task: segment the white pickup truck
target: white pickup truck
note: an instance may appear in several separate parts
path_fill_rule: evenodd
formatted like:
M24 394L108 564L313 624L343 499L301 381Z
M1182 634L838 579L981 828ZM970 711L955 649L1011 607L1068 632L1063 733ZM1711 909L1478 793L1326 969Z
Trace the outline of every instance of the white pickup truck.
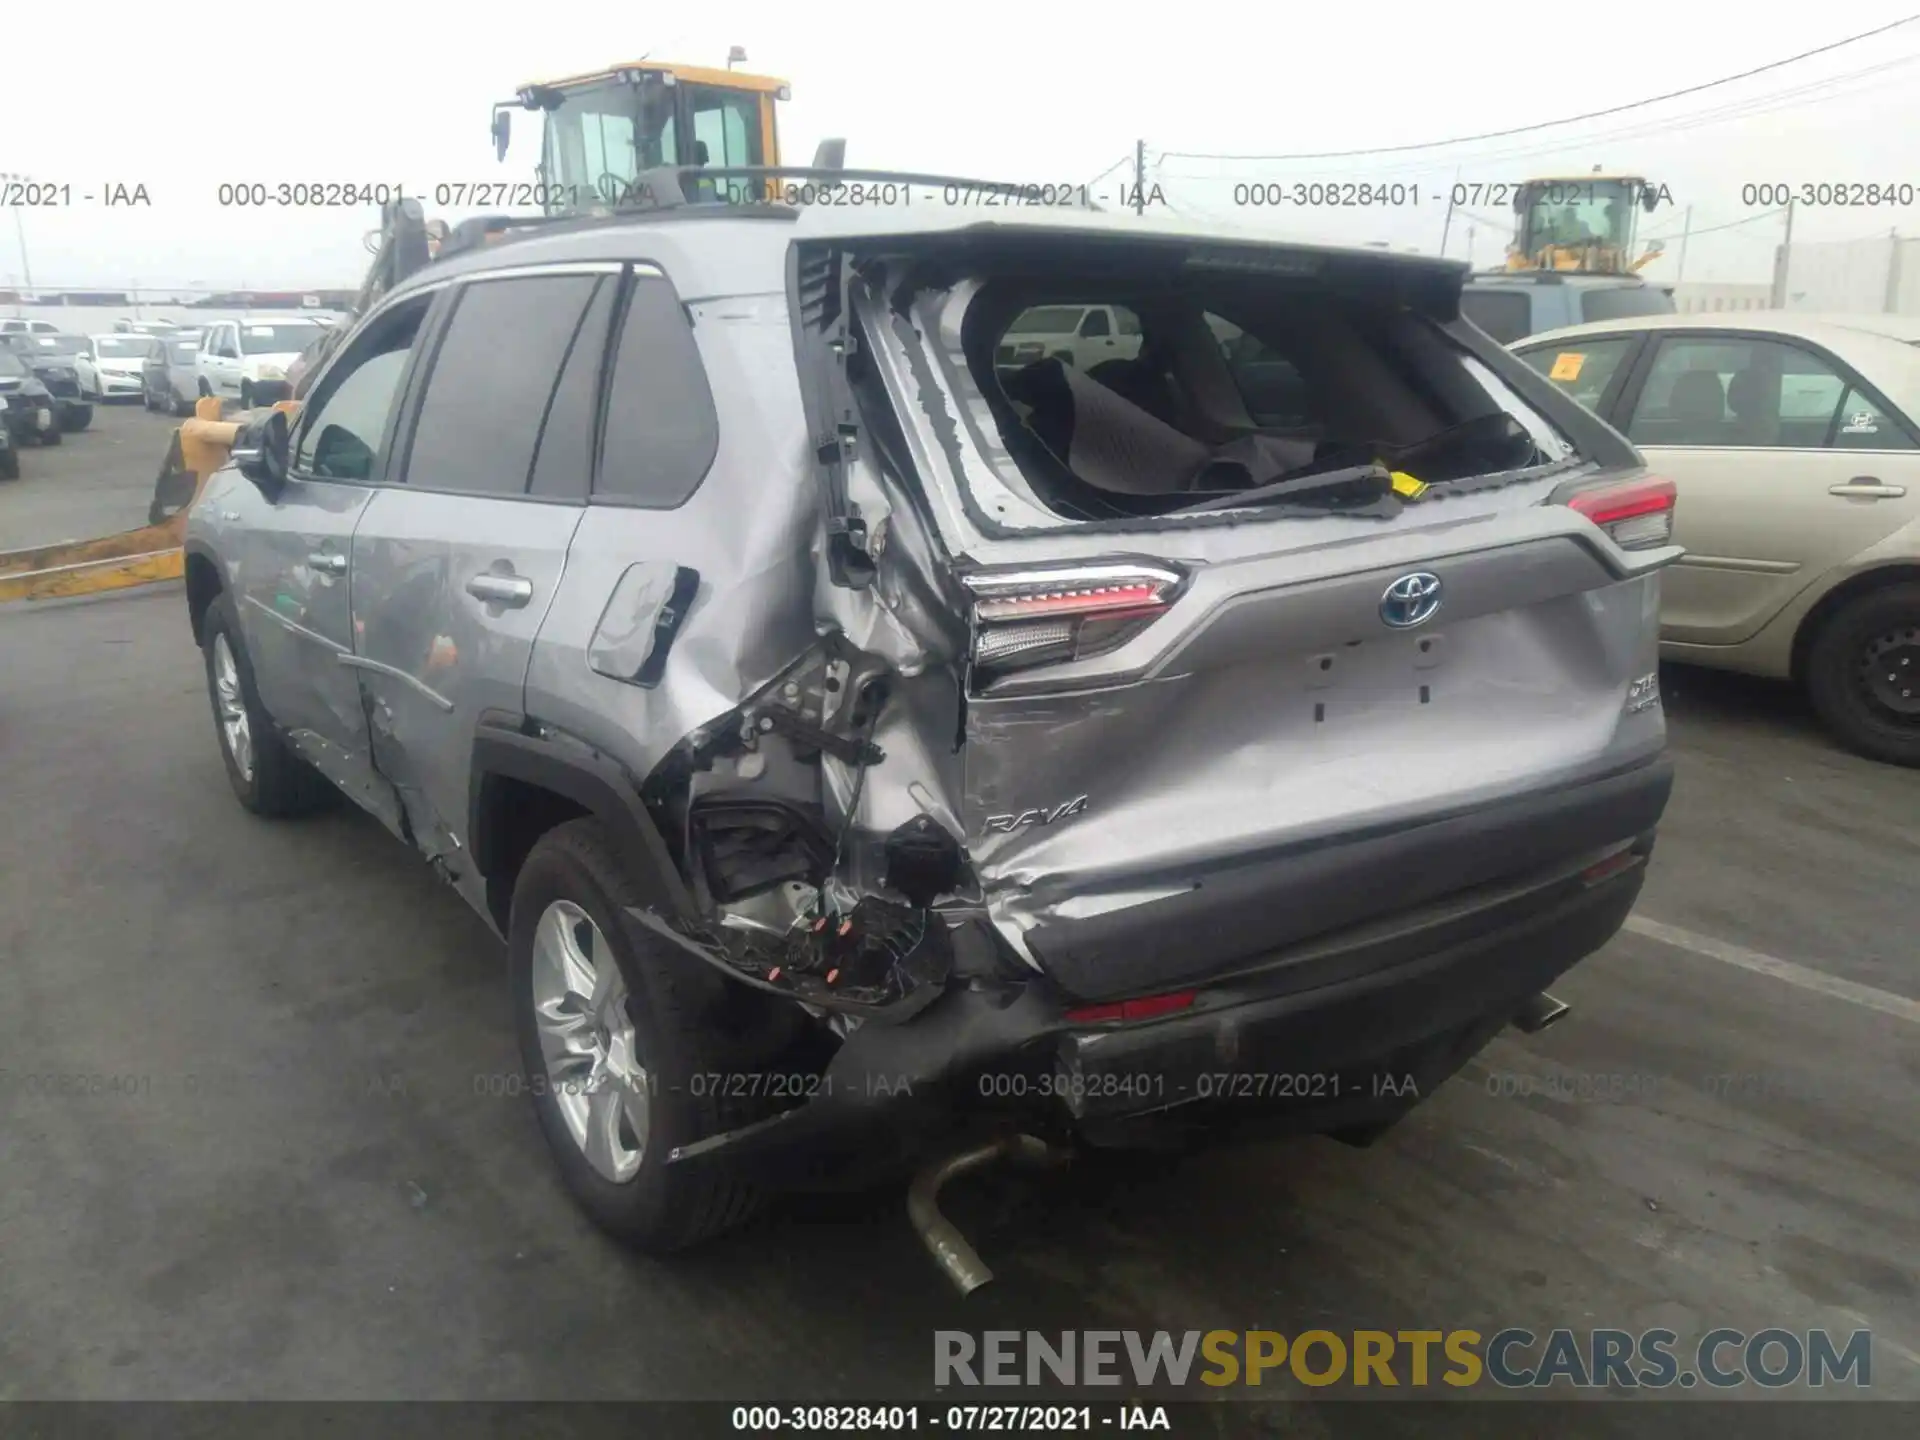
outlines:
M1045 358L1056 358L1084 372L1104 360L1137 358L1142 342L1140 319L1127 307L1111 305L1051 305L1032 308L1019 315L1003 336L996 355L996 365L1015 368Z

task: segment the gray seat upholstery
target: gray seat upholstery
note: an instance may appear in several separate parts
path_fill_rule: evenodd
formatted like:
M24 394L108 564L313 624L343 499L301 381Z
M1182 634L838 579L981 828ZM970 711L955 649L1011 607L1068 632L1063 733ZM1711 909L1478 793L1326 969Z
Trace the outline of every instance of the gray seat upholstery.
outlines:
M1718 426L1726 421L1725 394L1720 376L1712 370L1695 370L1682 373L1676 378L1668 402L1669 418L1704 426Z
M1135 496L1163 495L1189 490L1215 462L1230 462L1243 468L1235 484L1258 485L1314 459L1315 442L1257 435L1245 436L1222 447L1211 447L1170 426L1099 381L1051 358L1028 365L1007 389L1033 408L1028 426L1080 480L1102 491Z

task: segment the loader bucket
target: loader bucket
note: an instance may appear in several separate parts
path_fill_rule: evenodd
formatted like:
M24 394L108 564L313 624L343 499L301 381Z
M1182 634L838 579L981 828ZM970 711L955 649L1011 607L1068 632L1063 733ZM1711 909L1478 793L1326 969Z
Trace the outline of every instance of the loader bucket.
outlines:
M0 602L72 597L178 579L184 574L182 543L187 513L205 482L223 463L242 425L236 420L221 418L221 402L212 396L200 399L195 416L176 428L156 479L146 526L101 537L0 553ZM282 402L277 408L297 411L297 402Z

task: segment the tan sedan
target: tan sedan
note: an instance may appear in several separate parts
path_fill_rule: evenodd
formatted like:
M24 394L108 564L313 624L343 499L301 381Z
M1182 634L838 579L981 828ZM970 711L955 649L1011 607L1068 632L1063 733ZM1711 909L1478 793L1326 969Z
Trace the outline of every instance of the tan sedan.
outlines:
M1673 539L1689 553L1662 574L1662 652L1671 659L1799 681L1832 731L1853 749L1888 762L1920 766L1920 319L1888 316L1814 316L1785 311L1641 317L1576 326L1528 337L1512 349L1627 436L1678 490Z

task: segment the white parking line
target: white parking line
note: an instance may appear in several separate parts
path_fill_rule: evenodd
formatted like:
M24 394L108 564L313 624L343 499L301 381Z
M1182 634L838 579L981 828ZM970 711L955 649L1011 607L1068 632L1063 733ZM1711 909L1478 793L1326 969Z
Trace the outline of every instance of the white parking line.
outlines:
M1806 966L1633 914L1625 921L1624 929L1684 950L1774 978L1813 992L1824 994L1920 1025L1920 1001L1845 979Z

